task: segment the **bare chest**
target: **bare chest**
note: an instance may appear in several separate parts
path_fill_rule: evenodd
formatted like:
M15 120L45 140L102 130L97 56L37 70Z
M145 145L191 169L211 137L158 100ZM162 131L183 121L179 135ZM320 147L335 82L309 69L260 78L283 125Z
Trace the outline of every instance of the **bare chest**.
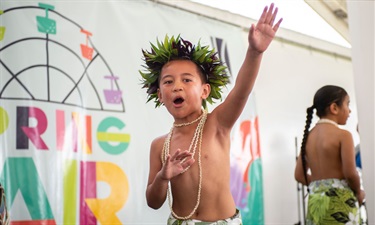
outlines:
M171 155L179 149L182 151L186 150L192 153L195 160L197 163L200 159L206 166L208 165L212 166L217 165L221 162L229 160L229 148L230 146L228 137L228 141L223 138L218 137L215 133L210 132L208 130L203 133L202 138L196 138L193 133L194 132L181 134L180 133L172 134L170 141L170 148L169 150Z

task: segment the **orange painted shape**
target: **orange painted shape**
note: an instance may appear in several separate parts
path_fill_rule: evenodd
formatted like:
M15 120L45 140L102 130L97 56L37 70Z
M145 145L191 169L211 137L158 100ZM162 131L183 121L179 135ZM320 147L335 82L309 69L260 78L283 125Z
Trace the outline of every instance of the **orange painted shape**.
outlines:
M86 116L84 117L84 121L82 121L80 115L77 113L73 112L72 115L74 122L77 128L78 134L82 148L84 153L88 154L92 154L92 136L91 131L92 123L91 116Z
M93 51L94 49L86 45L82 44L80 45L81 47L81 52L83 57L89 60L92 60Z
M92 36L92 33L86 30L82 29L81 28L81 32L89 36Z

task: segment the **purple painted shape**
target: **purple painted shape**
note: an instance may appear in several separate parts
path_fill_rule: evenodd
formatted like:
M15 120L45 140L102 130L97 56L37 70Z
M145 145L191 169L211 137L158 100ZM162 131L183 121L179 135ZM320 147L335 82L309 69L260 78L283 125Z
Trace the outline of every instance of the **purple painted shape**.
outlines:
M247 201L249 193L246 190L246 183L245 183L243 178L244 174L243 173L240 169L237 163L232 163L230 170L230 180L231 192L235 202L236 206L241 209L245 208L247 205Z
M120 104L122 99L122 91L120 90L114 90L113 84L115 79L116 80L120 78L116 76L103 76L107 79L110 79L111 81L111 89L105 89L104 91L104 95L107 103L114 104Z
M105 98L107 103L116 104L120 104L122 99L122 92L118 90L104 90L104 92Z

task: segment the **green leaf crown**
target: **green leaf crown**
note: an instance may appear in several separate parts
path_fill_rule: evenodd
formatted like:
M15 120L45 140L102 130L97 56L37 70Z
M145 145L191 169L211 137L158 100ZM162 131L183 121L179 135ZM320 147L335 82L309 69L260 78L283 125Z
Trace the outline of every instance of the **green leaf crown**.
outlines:
M209 49L209 46L201 46L200 40L196 46L194 46L189 41L182 39L179 34L176 38L173 35L170 39L167 34L163 42L157 41L156 45L151 43L151 52L142 49L143 57L142 59L146 64L141 66L145 68L143 72L139 71L142 77L142 88L147 88L148 99L147 102L154 100L157 108L162 104L158 98L157 92L159 87L159 79L161 72L163 66L171 60L182 59L190 60L196 63L206 77L206 81L211 87L211 91L207 99L202 101L202 106L206 109L206 101L213 105L215 99L221 99L222 87L229 83L229 77L226 71L227 67L223 63L217 56L217 52L213 49Z

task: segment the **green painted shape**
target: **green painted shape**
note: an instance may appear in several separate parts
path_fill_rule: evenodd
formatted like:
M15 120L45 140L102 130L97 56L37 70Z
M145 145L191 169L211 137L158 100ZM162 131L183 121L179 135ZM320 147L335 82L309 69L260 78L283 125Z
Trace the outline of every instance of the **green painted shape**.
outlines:
M39 32L49 34L56 34L56 21L53 20L46 17L38 16L37 17L37 27Z
M0 134L4 133L7 129L9 124L9 117L6 111L1 107L0 108ZM0 35L1 33L1 26L0 28Z
M52 10L55 8L53 5L51 5L43 3L38 3L38 6L45 9Z
M77 212L76 208L77 198L77 161L75 160L67 160L65 161L64 170L64 176L63 180L64 192L64 203L63 224L76 224Z
M113 117L107 117L100 123L98 127L97 132L107 132L108 128L115 127L120 130L124 128L126 126L125 125L122 121L117 118ZM114 146L105 141L98 141L99 144L102 149L106 152L113 155L121 154L122 153L128 148L129 144L128 142L120 142L118 145Z
M249 169L249 173L248 173L250 184L251 189L248 196L248 207L249 211L245 212L241 211L243 222L243 224L250 224L248 225L257 224L264 224L264 211L263 192L263 188L262 167L261 158L257 158L259 159L254 160L251 165Z
M6 27L2 26L0 28L0 41L2 41L5 35Z
M12 205L14 201L16 195L19 190L22 195L32 220L52 220L54 219L52 211L45 191L42 183L38 175L37 169L34 163L33 158L23 157L9 157L5 161L0 179L5 189L6 195L7 200L8 210L18 210L16 209L12 209Z

